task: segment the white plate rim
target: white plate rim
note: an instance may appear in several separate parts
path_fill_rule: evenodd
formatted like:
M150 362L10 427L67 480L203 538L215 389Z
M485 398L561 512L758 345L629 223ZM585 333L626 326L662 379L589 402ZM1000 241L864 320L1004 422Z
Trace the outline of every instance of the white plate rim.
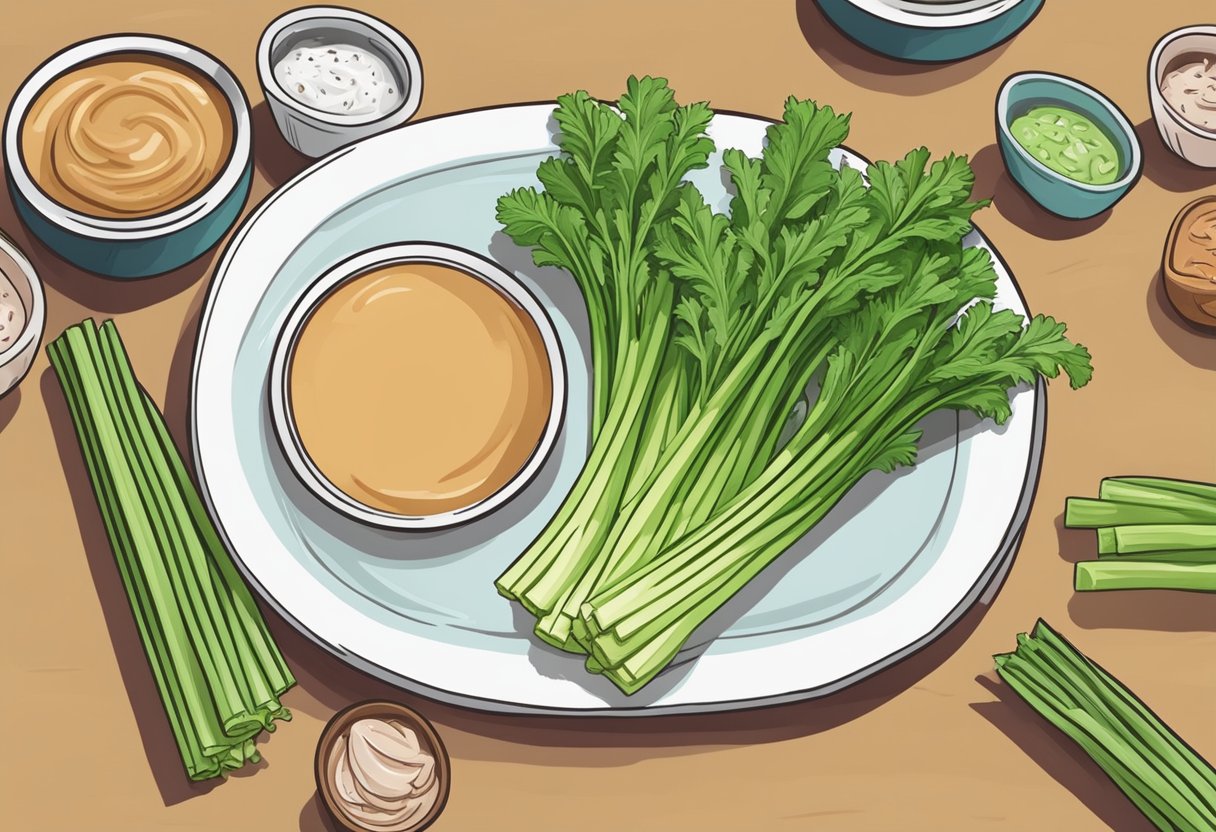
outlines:
M188 419L192 455L203 499L238 567L267 603L300 633L356 668L385 681L439 701L495 712L567 715L655 715L755 708L826 695L855 683L929 645L982 597L995 591L994 579L1006 571L1019 542L1037 486L1047 414L1043 383L1013 395L1014 415L1002 431L977 434L981 449L999 440L1017 457L1020 479L1006 478L1004 519L977 530L989 543L952 548L989 552L935 564L911 590L874 614L821 633L754 650L711 655L699 658L680 685L659 700L634 707L610 707L575 682L541 677L524 656L432 641L386 626L343 604L304 571L268 582L282 562L274 562L266 545L277 539L268 529L257 530L260 513L247 511L250 499L230 436L222 435L232 413L226 397L215 398L230 378L223 373L225 357L234 357L243 329L214 326L218 301L238 258L251 255L241 247L267 215L281 205L293 211L294 227L311 227L298 216L311 213L320 220L338 210L342 200L282 199L299 188L339 183L352 200L384 181L371 164L338 173L334 165L355 154L369 159L379 152L414 160L409 168L393 170L398 177L462 159L530 155L550 146L548 128L553 102L497 106L432 117L345 148L324 158L266 197L227 242L206 294L193 356ZM763 131L773 120L719 109L710 130L721 148L749 144L728 138L734 132ZM1003 303L1028 316L1025 300L1003 259L977 229L978 243L991 252L1004 285ZM210 345L211 360L204 362L213 332L231 335L224 352ZM391 655L408 656L409 676L392 667ZM214 409L222 400L225 419L201 418L201 411ZM298 241L277 241L278 250L293 251ZM850 158L863 165L864 158L842 147ZM211 488L212 481L226 483L222 492ZM307 610L308 624L292 610ZM259 252L256 257L273 260L272 252ZM216 457L216 444L229 455Z

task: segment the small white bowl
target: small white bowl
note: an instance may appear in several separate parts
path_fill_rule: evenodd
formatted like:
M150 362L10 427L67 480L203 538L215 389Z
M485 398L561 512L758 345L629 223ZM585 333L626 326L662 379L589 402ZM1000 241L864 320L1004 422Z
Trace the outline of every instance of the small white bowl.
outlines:
M1174 60L1184 54L1197 52L1216 55L1216 25L1197 25L1179 29L1167 34L1158 41L1151 54L1148 67L1149 98L1154 119L1163 141L1169 149L1182 158L1200 167L1216 168L1216 132L1204 130L1186 121L1164 99L1160 87L1166 71Z
M367 14L339 7L311 6L289 12L273 20L261 36L257 49L257 70L266 101L282 134L288 143L305 155L317 158L351 143L402 125L418 111L422 94L422 70L420 58L407 38L387 23ZM390 113L354 115L326 113L295 100L282 87L274 76L274 67L288 52L301 45L316 46L344 43L370 50L385 61L401 87L402 95L398 106Z
M332 267L307 288L289 313L274 345L269 376L269 394L272 425L288 462L305 486L330 507L362 523L385 528L409 530L434 530L459 525L488 514L508 502L536 476L556 443L565 411L567 380L564 358L554 326L541 304L514 275L488 259L458 247L426 242L400 242L363 251ZM324 299L350 280L384 266L410 262L446 265L488 284L525 313L536 324L548 360L551 382L551 401L547 422L535 449L518 472L496 492L475 504L432 515L403 515L368 506L343 492L316 467L303 446L289 402L290 364L306 320Z
M45 326L45 299L42 286L33 266L16 245L4 234L0 232L0 272L12 283L25 309L26 318L25 325L16 341L0 354L0 397L14 388L26 375L36 355L42 340Z

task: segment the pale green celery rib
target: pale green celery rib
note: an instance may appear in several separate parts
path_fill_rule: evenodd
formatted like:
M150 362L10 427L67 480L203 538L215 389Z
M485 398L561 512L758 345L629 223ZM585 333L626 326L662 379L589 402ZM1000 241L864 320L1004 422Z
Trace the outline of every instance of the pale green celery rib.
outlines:
M1065 525L1069 528L1098 528L1131 525L1182 523L1216 523L1216 502L1207 510L1191 508L1121 502L1097 499L1071 497L1066 500Z
M1115 526L1098 530L1098 551L1102 554L1116 553L1125 554L1156 551L1216 548L1216 525L1181 524L1141 525Z
M601 435L592 446L591 456L557 513L537 539L496 581L499 593L519 601L532 615L542 616L549 613L555 600L581 570L582 559L558 557L577 536L587 510L584 503L587 494L602 479L613 475L612 471L601 471L614 461L611 450L628 441L628 434L638 417L631 404L639 394L636 388L645 384L641 370L647 360L642 356L643 343L635 340L624 346L621 377L627 380L630 392L618 391L604 429L613 432L611 436ZM618 430L617 422L624 422L624 429ZM659 357L650 356L650 361L657 362Z
M1146 488L1178 495L1184 495L1216 503L1216 484L1167 478L1126 476L1108 478L1107 482L1116 482L1126 486Z
M1133 561L1146 563L1159 562L1186 564L1211 564L1216 563L1216 549L1190 549L1186 550L1166 550L1132 553L1108 552L1099 552L1099 559L1106 561Z
M1213 498L1175 488L1165 488L1160 481L1144 478L1108 478L1101 481L1099 488L1099 497L1104 500L1174 509L1181 509L1205 512L1212 510Z
M1145 562L1136 560L1134 555L1115 559L1077 562L1075 569L1075 588L1079 591L1150 589L1166 589L1216 592L1216 563Z

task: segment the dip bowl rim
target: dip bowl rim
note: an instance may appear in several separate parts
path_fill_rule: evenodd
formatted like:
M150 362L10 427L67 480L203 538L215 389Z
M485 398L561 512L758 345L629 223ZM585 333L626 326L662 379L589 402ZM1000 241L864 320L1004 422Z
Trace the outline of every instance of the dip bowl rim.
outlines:
M996 110L997 129L1020 159L1029 164L1036 173L1082 191L1098 194L1108 194L1129 189L1140 177L1143 167L1143 150L1131 121L1113 101L1096 89L1078 80L1065 75L1044 71L1023 71L1012 74L1002 82L997 95ZM1079 92L1107 112L1117 125L1130 147L1130 157L1126 162L1126 168L1117 180L1101 185L1081 182L1051 169L1029 152L1013 135L1011 127L1010 96L1015 88L1029 81L1043 81Z
M4 156L9 160L9 184L39 215L57 227L90 240L117 242L157 239L174 235L213 215L240 186L252 156L252 127L248 98L231 70L215 56L189 43L162 35L123 33L102 36L73 43L44 60L21 83L7 108L3 129ZM68 72L103 58L122 55L147 55L188 66L211 81L223 97L232 118L232 146L220 170L193 196L172 208L154 214L127 218L99 217L67 207L50 197L30 174L22 148L21 131L30 107L51 83Z
M435 760L435 776L440 793L432 807L415 824L408 827L408 832L420 832L431 825L444 810L450 796L451 778L451 761L447 748L435 727L424 715L409 706L390 700L374 699L352 703L337 711L326 723L318 740L314 756L314 779L320 802L335 821L348 832L372 832L369 828L358 823L344 814L337 804L327 772L328 760L338 736L357 720L372 717L385 717L402 719L421 734Z
M506 505L535 479L553 451L562 430L567 405L568 379L566 360L555 325L545 309L523 282L499 263L455 245L422 240L394 242L361 250L328 267L298 294L277 333L272 350L268 378L271 425L290 468L307 489L330 508L365 525L394 530L436 531L459 526L480 519ZM547 360L551 394L546 423L536 444L522 466L501 487L483 499L463 507L431 515L406 515L371 507L342 492L313 463L298 432L290 401L290 365L304 327L314 310L339 287L380 267L411 262L448 266L486 284L517 306L537 327Z

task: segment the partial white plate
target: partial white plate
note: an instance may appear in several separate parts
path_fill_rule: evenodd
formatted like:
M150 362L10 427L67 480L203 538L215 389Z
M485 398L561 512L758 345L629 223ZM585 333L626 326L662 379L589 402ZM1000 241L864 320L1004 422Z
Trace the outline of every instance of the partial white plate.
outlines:
M439 700L503 712L649 714L737 709L824 695L872 674L930 642L973 605L1010 561L1026 519L1038 474L1045 406L1042 388L1015 392L1012 419L1002 428L941 412L928 420L919 465L891 476L870 475L812 532L705 625L669 670L631 698L582 669L579 659L550 649L530 636L530 619L495 592L492 582L552 517L586 457L588 412L587 322L581 296L568 274L532 266L530 257L503 236L494 217L496 197L515 187L535 184L535 166L554 151L550 105L522 105L471 112L420 122L349 147L321 161L264 201L235 235L215 273L201 322L191 394L192 448L206 501L245 574L270 604L305 635L362 671ZM398 240L434 240L490 256L519 275L554 321L567 360L569 403L561 437L541 472L510 504L472 524L439 532L396 532L370 528L328 509L295 479L273 435L267 404L267 375L275 338L296 298L328 267L358 251ZM719 146L760 153L767 120L719 113L709 131ZM708 199L726 205L718 155L692 178ZM998 256L998 304L1026 313L1015 283ZM863 165L861 158L842 150L835 161ZM992 249L977 230L968 242Z

